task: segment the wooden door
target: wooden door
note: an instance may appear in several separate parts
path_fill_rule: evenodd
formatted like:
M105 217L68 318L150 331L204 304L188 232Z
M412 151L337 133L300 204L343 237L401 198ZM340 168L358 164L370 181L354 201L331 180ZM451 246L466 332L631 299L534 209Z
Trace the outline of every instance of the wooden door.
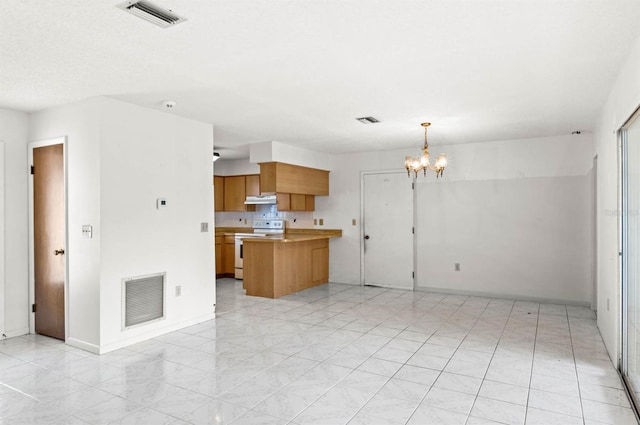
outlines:
M370 285L406 289L413 289L413 263L414 259L413 238L413 198L412 181L405 172L398 173L364 174L364 284Z
M65 265L64 251L65 245L64 235L65 229L64 206L64 177L63 144L57 144L33 149L34 241L34 260L35 332L41 334L64 340L65 336L65 304L64 299Z

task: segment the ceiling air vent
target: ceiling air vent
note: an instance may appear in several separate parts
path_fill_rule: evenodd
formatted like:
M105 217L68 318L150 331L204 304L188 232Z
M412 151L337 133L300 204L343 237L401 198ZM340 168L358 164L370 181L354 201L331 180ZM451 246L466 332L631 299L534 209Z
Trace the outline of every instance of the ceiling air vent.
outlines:
M126 1L116 6L136 16L163 28L167 28L187 20L187 19L176 14L170 10L162 8L146 0L140 0L138 1Z
M368 117L364 117L356 118L356 120L364 124L370 124L377 123L381 122L377 119L371 116L366 116Z

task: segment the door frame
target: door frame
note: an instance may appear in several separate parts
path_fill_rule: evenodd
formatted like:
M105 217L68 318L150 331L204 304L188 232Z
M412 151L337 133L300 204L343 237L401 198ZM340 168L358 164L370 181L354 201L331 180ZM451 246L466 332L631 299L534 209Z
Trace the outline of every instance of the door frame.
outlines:
M391 174L407 173L406 169L399 169L368 170L360 172L360 218L359 235L360 257L360 286L365 286L365 255L364 238L365 230L364 225L365 209L364 188L366 175ZM417 273L416 269L417 259L416 218L416 192L415 187L416 179L415 175L409 176L413 185L412 202L412 225L414 229L412 240L412 258L414 275L413 280L412 291L416 291Z
M33 163L33 152L35 148L63 144L64 201L64 248L65 252L64 259L64 299L65 307L64 311L65 329L65 341L69 336L69 305L68 300L69 296L68 292L69 286L68 278L69 274L68 227L68 206L67 139L66 135L58 137L31 142L28 145L28 166L29 182L28 186L29 192L29 297L29 305L27 306L29 314L29 333L35 334L35 313L33 313L31 307L35 302L35 285L34 232L34 195L33 178L30 172L30 167Z
M6 324L5 311L6 295L5 282L6 278L5 255L5 244L6 246L5 236L5 154L4 141L0 140L0 340L6 338Z

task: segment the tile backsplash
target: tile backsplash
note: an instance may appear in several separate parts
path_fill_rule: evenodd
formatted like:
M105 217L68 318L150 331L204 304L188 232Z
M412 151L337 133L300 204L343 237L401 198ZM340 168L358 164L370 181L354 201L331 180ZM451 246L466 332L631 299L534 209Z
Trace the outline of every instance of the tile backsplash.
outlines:
M297 211L278 211L275 205L256 205L256 212L215 212L215 227L251 227L253 219L264 218L276 218L286 220L287 227L292 228L313 228L313 212Z

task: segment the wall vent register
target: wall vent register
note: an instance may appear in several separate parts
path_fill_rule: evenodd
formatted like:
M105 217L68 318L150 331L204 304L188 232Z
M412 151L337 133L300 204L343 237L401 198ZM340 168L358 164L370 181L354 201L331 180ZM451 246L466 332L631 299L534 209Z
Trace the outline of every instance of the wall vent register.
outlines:
M122 312L122 325L124 330L125 329L165 318L165 273L155 274L131 278L122 279Z

